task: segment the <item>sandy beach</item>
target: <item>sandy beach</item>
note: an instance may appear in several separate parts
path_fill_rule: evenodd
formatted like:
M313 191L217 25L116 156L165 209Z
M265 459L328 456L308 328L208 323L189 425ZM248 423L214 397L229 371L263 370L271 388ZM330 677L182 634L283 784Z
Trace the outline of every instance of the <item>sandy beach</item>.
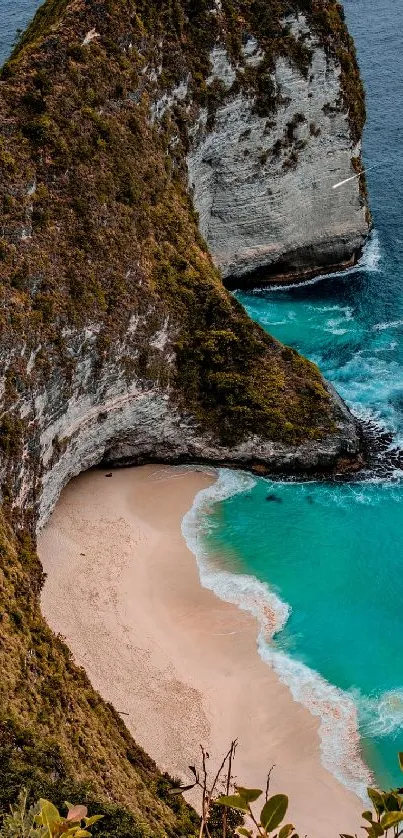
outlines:
M181 521L198 491L212 483L212 475L154 465L111 472L91 471L70 482L39 540L39 556L48 575L42 597L42 610L52 629L65 637L77 663L85 668L95 688L121 713L132 734L162 769L182 778L190 777L186 767L198 759L200 742L208 748L215 766L233 737L239 740L234 772L242 785L264 788L267 771L275 763L271 792L285 791L290 797L289 815L301 835L311 838L336 838L340 832L358 832L362 802L344 787L321 765L317 719L292 699L290 692L259 657L256 647L257 626L254 619L201 587L196 562L181 534Z

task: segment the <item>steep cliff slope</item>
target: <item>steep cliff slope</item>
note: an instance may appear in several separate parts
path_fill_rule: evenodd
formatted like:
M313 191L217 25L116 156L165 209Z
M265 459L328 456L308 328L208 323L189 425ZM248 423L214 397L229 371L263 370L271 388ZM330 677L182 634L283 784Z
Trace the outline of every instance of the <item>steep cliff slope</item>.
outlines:
M112 798L129 802L151 821L150 802L134 789L144 781L139 753L125 761L128 735L98 698L40 619L37 602L40 576L30 539L46 520L62 488L74 474L102 460L125 463L152 460L206 460L273 469L324 468L359 452L356 423L312 363L272 339L250 320L224 287L201 234L188 183L190 178L202 229L225 275L276 262L288 272L356 258L366 234L364 198L353 188L346 191L325 226L324 160L329 158L337 176L352 169L364 117L362 91L351 45L338 4L330 0L112 0L47 0L3 71L0 86L0 151L2 212L0 236L0 468L2 511L19 536L17 548L4 535L2 653L9 655L1 700L12 753L18 747L11 707L16 706L25 726L61 740L60 760L77 777L87 776ZM301 226L292 219L313 189L318 161L320 210ZM229 139L231 131L247 162L249 137L251 162L241 166ZM172 824L170 812L163 807L155 817ZM273 213L263 197L272 188Z
M92 688L83 670L76 668L65 644L53 635L40 614L39 595L42 582L42 570L29 536L22 536L16 541L1 516L0 521L0 659L1 667L0 690L0 817L16 799L22 785L30 790L31 799L48 795L60 805L67 799L88 801L93 811L103 812L105 817L94 834L144 838L150 835L192 835L196 833L197 819L194 812L179 798L172 798L167 791L173 786L161 775L153 761L136 745L114 708L105 704Z
M291 464L324 465L358 446L352 422L328 392L314 366L263 333L224 290L199 234L187 187L185 155L204 106L213 124L225 91L211 72L210 54L218 37L227 41L222 65L230 72L228 50L241 55L249 24L265 32L265 57L242 83L258 113L274 107L270 63L279 52L286 67L290 61L309 67L310 50L282 23L287 4L270 3L270 29L268 33L267 3L224 4L196 3L75 2L48 1L40 11L11 61L4 68L0 96L3 217L1 251L3 407L2 432L4 499L22 508L41 499L43 521L68 477L106 456L116 459L200 457L244 463L260 460L278 468ZM336 6L330 3L312 16L312 27L336 19L336 45L346 35ZM362 120L361 99L351 105L351 133L358 135ZM346 88L358 79L353 59L346 51L355 79L346 78ZM334 43L331 31L326 46Z

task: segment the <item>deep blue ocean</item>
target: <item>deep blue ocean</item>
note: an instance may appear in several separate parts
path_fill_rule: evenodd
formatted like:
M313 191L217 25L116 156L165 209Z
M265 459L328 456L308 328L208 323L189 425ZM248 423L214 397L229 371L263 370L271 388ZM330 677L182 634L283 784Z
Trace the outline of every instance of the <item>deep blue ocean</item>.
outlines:
M39 6L43 0L0 0L0 66L8 56L15 41L18 36L18 31L23 31Z
M295 697L320 717L323 761L338 777L359 792L369 780L363 758L380 784L403 783L395 754L403 748L403 477L397 470L387 478L370 477L362 483L340 484L271 482L223 471L214 493L198 500L193 511L203 523L197 546L203 583L254 612L262 619L258 650L289 686ZM368 184L375 231L358 268L297 288L237 295L253 318L284 342L295 347L315 361L358 416L369 417L393 433L394 445L403 447L403 230L402 226L403 174L401 150L403 123L403 4L390 0L345 0L346 17L355 40L367 95L368 117L364 140L364 164L377 167L368 172ZM24 27L41 0L0 0L0 62L6 58L18 28ZM184 532L192 540L193 517ZM274 640L268 641L274 622L277 630ZM213 562L208 558L220 556L220 568ZM269 494L276 495L276 501L266 501Z

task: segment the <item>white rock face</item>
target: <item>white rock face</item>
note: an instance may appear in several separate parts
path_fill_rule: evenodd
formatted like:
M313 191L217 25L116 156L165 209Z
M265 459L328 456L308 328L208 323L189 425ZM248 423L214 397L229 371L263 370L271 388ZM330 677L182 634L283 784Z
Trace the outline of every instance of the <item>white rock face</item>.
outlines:
M249 467L258 462L273 470L292 470L331 466L339 456L357 453L360 445L355 421L329 385L338 432L321 441L308 442L298 446L288 446L253 435L241 443L223 445L209 432L201 430L180 404L167 378L167 371L175 364L168 318L160 321L150 342L156 363L160 362L165 372L165 385L139 379L125 368L125 359L136 353L136 323L132 320L125 336L115 343L113 358L101 364L96 344L99 329L96 323L82 331L69 330L63 334L68 352L75 362L71 377L67 381L65 368L55 368L44 385L23 396L13 407L13 413L30 423L25 450L14 464L13 480L13 507L17 513L31 511L34 497L40 502L35 514L38 531L45 524L64 486L76 475L97 464L138 464L144 462L205 462ZM30 352L23 347L23 358L27 370L34 373L35 362ZM7 462L0 462L0 486L7 474Z
M332 465L338 456L356 453L359 449L357 430L353 419L341 402L339 413L339 432L322 441L291 447L252 436L243 443L224 447L209 435L198 432L191 417L185 415L173 405L168 389L160 389L156 386L144 389L137 382L125 388L122 375L116 375L118 368L108 367L102 376L100 392L90 388L84 393L82 389L86 376L86 369L77 369L76 395L69 400L64 411L52 419L49 413L52 397L59 401L60 395L52 391L37 403L36 421L43 425L40 446L43 465L42 488L38 513L38 531L46 523L64 486L75 476L98 463L128 464L154 461L183 462L201 461L220 464L224 462L246 467L256 462L262 462L274 469L300 469ZM23 469L19 494L15 497L15 505L24 508L28 504L32 483Z
M359 252L369 232L364 208L357 179L334 191L331 185L354 174L352 159L359 154L359 148L353 147L347 115L341 103L340 68L333 59L327 57L322 46L309 35L304 43L313 50L312 64L306 79L289 61L282 58L277 60L274 80L280 103L276 112L263 118L254 112L255 99L244 92L230 93L235 71L222 46L216 46L211 55L212 72L210 79L218 78L226 84L228 93L223 104L218 108L212 130L207 129L207 111L202 111L193 133L192 147L188 157L189 182L200 221L200 229L223 276L240 276L266 266L275 274L299 272L348 262ZM244 64L256 67L264 55L252 37L244 49ZM310 33L301 17L292 27L293 31Z

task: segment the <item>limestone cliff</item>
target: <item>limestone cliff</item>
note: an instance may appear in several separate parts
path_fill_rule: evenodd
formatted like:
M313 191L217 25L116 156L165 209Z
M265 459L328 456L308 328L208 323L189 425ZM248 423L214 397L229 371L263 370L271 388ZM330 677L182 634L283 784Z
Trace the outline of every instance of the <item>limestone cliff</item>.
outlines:
M277 260L312 270L323 260L343 261L355 257L365 234L364 209L356 184L335 194L332 212L323 183L349 172L353 142L356 146L362 118L359 81L338 7L331 3L306 5L304 16L286 14L287 3L209 3L59 2L47 0L4 71L0 94L3 216L1 245L2 307L2 466L4 498L17 510L38 505L43 522L69 477L106 457L119 460L200 458L244 464L262 463L273 469L328 466L342 454L355 454L358 444L354 424L311 364L278 344L252 323L223 288L198 232L189 194L187 161L201 227L224 274L241 273ZM350 119L345 116L351 74L357 83L358 102L350 103ZM341 66L350 63L341 88Z
M162 0L47 0L3 71L0 86L0 165L2 213L0 235L0 468L2 512L19 537L17 545L4 525L2 582L5 686L1 711L9 724L12 706L43 741L56 735L62 741L60 759L76 777L88 776L109 797L127 802L138 780L130 759L122 756L131 745L84 678L78 704L73 695L74 665L41 621L37 601L40 579L32 538L48 516L67 480L98 462L207 461L272 470L325 469L359 452L356 422L314 365L262 332L224 287L202 234L225 277L269 265L271 272L310 271L356 258L365 237L364 199L355 185L338 194L331 207L325 186L328 160L329 184L354 166L364 114L362 92L352 47L337 2L326 0ZM17 747L14 719L10 747ZM313 209L302 218L301 206ZM104 775L101 765L114 766Z
M360 154L360 144L351 128L347 101L343 99L340 62L337 57L328 53L320 38L311 31L304 16L297 15L284 18L285 29L310 53L309 62L301 68L282 54L275 59L271 78L273 99L267 109L257 109L255 90L239 87L252 67L256 72L265 61L265 53L254 36L246 37L239 62L233 63L224 47L216 44L210 55L212 71L207 84L221 83L223 95L215 114L214 124L209 127L207 108L202 109L192 135L192 144L188 157L189 175L195 206L199 213L200 228L215 262L228 284L235 286L296 279L352 264L360 254L368 233L368 214L358 180L351 180L335 192L331 186L354 175Z

